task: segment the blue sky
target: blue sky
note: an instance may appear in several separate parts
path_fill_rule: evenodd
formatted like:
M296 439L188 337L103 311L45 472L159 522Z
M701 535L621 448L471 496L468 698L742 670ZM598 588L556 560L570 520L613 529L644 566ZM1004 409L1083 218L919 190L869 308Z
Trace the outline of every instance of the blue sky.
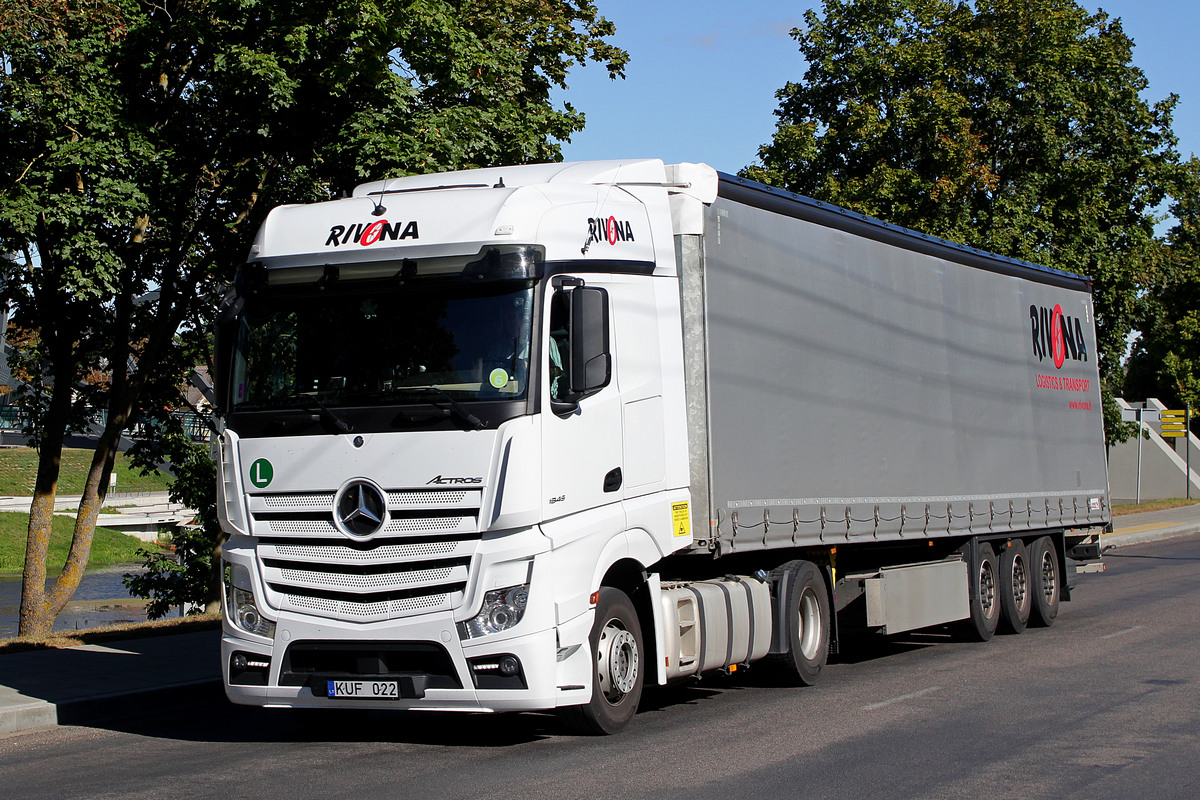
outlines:
M668 162L703 161L724 172L735 172L755 160L758 147L769 140L774 129L775 92L789 80L801 80L806 66L788 32L801 24L806 8L820 8L820 2L785 2L781 0L688 0L596 0L602 14L617 24L614 42L632 55L625 80L612 81L595 65L573 71L569 77L570 90L558 96L586 113L588 126L563 148L566 160L602 158L659 157ZM1101 8L1122 20L1126 33L1135 41L1134 63L1145 72L1150 83L1145 97L1153 102L1173 92L1180 96L1173 127L1184 155L1200 153L1200 10L1195 0L1110 0L1104 4L1086 0L1080 4L1091 11Z

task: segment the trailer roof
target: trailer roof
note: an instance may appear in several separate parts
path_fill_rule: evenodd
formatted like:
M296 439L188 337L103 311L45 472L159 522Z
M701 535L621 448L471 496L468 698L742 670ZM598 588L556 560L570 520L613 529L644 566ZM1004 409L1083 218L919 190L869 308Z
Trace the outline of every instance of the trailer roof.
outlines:
M718 195L745 204L899 247L990 271L1071 289L1090 291L1091 278L974 248L887 222L832 204L726 173L718 173L719 182Z

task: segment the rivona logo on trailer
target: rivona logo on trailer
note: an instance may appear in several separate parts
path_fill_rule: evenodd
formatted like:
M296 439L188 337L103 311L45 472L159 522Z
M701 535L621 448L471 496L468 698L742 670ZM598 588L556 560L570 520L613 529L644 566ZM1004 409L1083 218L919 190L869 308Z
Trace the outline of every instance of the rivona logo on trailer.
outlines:
M392 223L386 220L378 220L373 222L331 226L325 245L337 247L351 243L367 246L383 240L419 239L418 223L414 221L399 221Z
M1052 309L1031 304L1029 311L1033 351L1040 361L1047 356L1051 357L1056 368L1061 368L1067 359L1087 362L1088 356L1081 320L1064 314L1060 305L1056 304Z

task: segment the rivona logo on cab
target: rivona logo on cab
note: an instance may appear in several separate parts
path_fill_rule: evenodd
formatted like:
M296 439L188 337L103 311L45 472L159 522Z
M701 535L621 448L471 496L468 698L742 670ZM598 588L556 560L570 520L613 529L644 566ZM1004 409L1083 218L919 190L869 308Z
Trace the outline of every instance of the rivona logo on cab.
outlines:
M634 236L631 224L628 220L617 220L614 216L610 216L606 219L598 218L588 218L588 224L590 241L606 242L611 245L615 245L619 242L634 241Z
M1056 368L1061 368L1067 359L1087 362L1088 356L1081 320L1064 314L1060 305L1056 304L1052 309L1035 305L1029 306L1033 351L1040 361L1048 356L1051 357Z
M367 246L383 240L419 239L418 223L414 221L398 221L391 223L386 220L378 220L373 222L331 226L325 245L336 247L351 243Z

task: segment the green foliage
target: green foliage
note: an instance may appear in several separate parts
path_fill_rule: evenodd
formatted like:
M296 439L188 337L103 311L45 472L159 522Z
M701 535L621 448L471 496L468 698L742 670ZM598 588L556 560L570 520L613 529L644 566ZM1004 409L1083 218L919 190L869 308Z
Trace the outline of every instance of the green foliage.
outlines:
M77 583L121 431L141 411L176 404L183 375L209 358L208 332L220 287L244 259L254 232L271 206L336 196L363 179L434 170L560 159L560 143L584 125L582 113L549 99L573 66L596 61L620 77L627 54L605 41L614 31L590 0L170 0L155 4L132 0L0 0L0 253L9 254L0 285L0 300L14 309L13 324L27 342L28 402L41 455L30 547L44 547L47 501L55 492L63 434L83 424L85 407L108 409L107 422L88 475L73 558L53 589L44 595L35 557L23 589L21 630L45 627Z
M134 563L141 557L139 553L146 545L140 540L113 529L97 527L88 569L96 569L110 566ZM30 515L17 512L0 512L0 574L19 574L23 569L26 552L26 535ZM74 521L67 516L54 516L47 561L50 568L59 569L65 562L72 536Z
M760 148L760 163L743 171L749 177L826 200L918 230L1002 254L1093 277L1100 367L1106 388L1118 384L1126 338L1138 319L1139 290L1156 270L1161 243L1155 237L1156 209L1168 195L1179 162L1171 122L1176 96L1151 104L1142 99L1148 82L1132 61L1132 42L1105 13L1090 14L1069 0L824 0L822 17L808 11L805 28L792 32L809 64L803 80L780 89L779 122L773 141ZM1110 438L1121 439L1120 426L1109 428Z
M216 511L216 466L205 446L188 438L178 417L167 414L160 414L150 420L159 433L154 439L140 442L130 451L131 458L146 473L157 473L157 465L165 461L173 465L175 477L171 484L170 500L198 510L195 527L177 529L172 536L174 554L158 550L141 550L144 572L126 575L123 581L133 596L149 599L147 614L149 619L159 619L176 607L187 606L192 614L199 614L218 597L217 578L218 550L223 539Z
M1182 408L1185 403L1191 403L1194 414L1200 413L1200 159L1193 157L1178 170L1172 212L1178 223L1167 236L1167 246L1160 270L1148 287L1142 303L1142 316L1138 327L1141 333L1129 358L1125 389L1130 399L1159 398L1173 408Z
M147 616L151 620L163 618L176 608L187 607L189 614L202 614L215 598L213 580L216 546L210 532L199 529L179 529L172 535L173 553L160 550L140 549L137 555L141 560L144 571L138 574L125 574L123 581L131 596L148 599Z

